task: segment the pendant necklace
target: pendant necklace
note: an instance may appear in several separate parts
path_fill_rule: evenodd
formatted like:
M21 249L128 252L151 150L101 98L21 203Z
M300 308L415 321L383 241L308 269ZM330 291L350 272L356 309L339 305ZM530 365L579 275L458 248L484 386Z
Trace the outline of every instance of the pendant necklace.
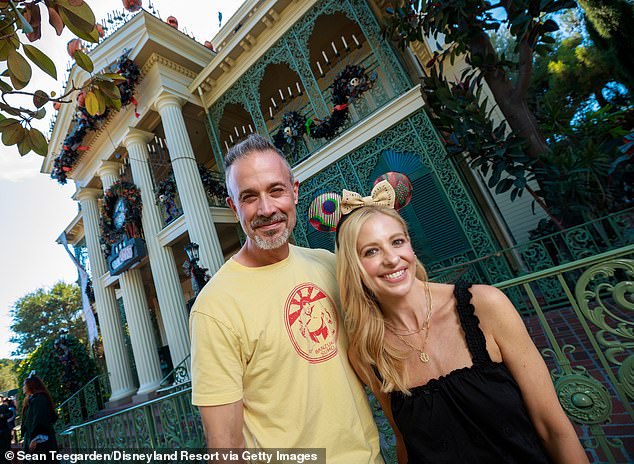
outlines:
M425 281L425 290L428 309L426 318L422 326L418 329L411 331L398 333L393 330L393 326L385 321L385 327L399 339L403 343L409 347L413 351L417 352L419 360L423 363L428 363L430 359L429 355L425 350L425 348L429 334L432 314L432 301L431 292L428 283ZM422 331L424 331L423 345L420 349L405 339L404 336L420 333Z

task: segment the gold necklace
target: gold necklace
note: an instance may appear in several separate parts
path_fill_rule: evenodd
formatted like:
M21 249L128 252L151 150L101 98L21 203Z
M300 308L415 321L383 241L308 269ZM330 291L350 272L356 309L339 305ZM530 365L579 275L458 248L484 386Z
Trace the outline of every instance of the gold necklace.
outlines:
M428 309L426 318L421 328L410 333L413 334L418 333L425 329L425 333L422 346L420 349L403 338L403 336L393 331L386 321L386 328L396 336L402 342L414 351L419 353L418 357L421 362L428 363L430 359L429 355L425 350L425 348L429 334L432 314L432 298L430 289L428 284L426 281L425 284L426 297Z

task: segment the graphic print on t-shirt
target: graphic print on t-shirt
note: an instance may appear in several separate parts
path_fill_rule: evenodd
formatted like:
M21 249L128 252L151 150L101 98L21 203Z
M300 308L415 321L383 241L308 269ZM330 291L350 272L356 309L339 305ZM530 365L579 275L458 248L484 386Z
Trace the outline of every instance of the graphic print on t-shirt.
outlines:
M337 355L337 347L338 329L336 308L331 298L321 289L313 283L304 283L295 287L290 293L285 304L285 324L290 339L298 354L311 363L318 363L323 362Z

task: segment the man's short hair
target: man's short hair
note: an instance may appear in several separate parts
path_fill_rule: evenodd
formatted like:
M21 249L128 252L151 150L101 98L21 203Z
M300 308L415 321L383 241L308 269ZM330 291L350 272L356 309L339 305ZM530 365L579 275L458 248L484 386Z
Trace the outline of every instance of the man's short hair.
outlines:
M271 151L279 155L288 169L291 185L294 181L294 176L291 167L283 153L269 141L265 138L258 134L250 134L248 137L231 147L225 156L224 160L225 176L227 190L230 197L235 199L228 181L232 165L238 160L246 158L254 153L260 152Z

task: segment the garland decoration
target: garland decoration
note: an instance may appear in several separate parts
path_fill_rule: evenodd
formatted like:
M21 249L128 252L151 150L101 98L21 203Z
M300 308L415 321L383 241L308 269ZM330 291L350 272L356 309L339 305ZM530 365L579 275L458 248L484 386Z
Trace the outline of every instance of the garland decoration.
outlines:
M333 82L332 93L333 110L330 116L323 120L313 120L309 119L306 123L306 132L313 138L324 138L328 140L333 138L339 133L349 117L349 105L357 98L372 87L376 79L376 72L368 76L364 67L359 65L347 65L337 76Z
M159 183L155 190L156 204L164 207L167 216L164 222L169 223L181 214L181 211L175 203L175 199L178 194L176 183L173 171L170 171L169 175ZM224 179L220 173L211 170L199 164L198 169L199 173L206 195L220 203L228 196L225 184Z
M291 154L294 152L297 141L306 133L307 133L306 118L296 111L291 111L285 113L282 117L280 128L273 136L273 143L280 151L285 152L289 149Z
M61 153L55 158L51 177L64 186L67 181L67 176L72 170L83 152L89 148L83 142L88 133L99 127L107 117L108 109L101 115L91 116L83 106L78 106L78 110L73 120L74 126L63 142ZM128 51L117 60L117 72L127 79L117 84L120 94L121 106L124 107L131 103L135 105L135 116L140 117L136 110L137 102L134 97L134 92L140 73L138 66L128 58Z
M110 254L112 245L125 238L132 238L141 237L141 231L142 203L140 191L133 183L123 180L118 180L104 194L100 218L101 238L103 250L107 258ZM113 215L119 198L123 200L125 208L125 216L123 224L120 228L116 228L113 221Z

